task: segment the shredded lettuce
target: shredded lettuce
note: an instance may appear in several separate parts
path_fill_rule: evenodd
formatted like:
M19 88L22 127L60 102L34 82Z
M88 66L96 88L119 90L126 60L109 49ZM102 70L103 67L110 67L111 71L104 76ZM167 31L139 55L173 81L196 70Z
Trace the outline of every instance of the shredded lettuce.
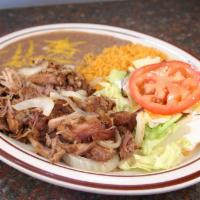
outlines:
M181 118L182 114L178 114L176 115L171 117L168 121L153 128L151 128L147 125L146 124L145 131L145 136L144 141L142 147L144 155L145 154L150 154L154 147L155 147L159 144L164 140L166 139L169 134L173 134L179 128L177 124L175 122L179 120Z
M115 85L119 88L121 88L121 82L124 77L125 79L125 77L127 73L126 71L119 70L113 69L107 78L107 80L111 83Z
M148 57L141 58L133 61L133 66L136 68L140 68L144 66L152 64L159 63L161 62L161 58L157 56L156 57L146 56Z
M149 128L148 123L145 128L145 137L143 142L142 147L139 151L135 152L131 158L125 161L122 161L119 166L122 170L141 169L146 171L163 170L168 169L175 166L181 162L184 156L182 152L190 145L189 141L183 137L176 141L171 142L165 145L164 146L162 142L170 135L176 133L180 127L177 122L182 116L182 114L178 114L171 117L168 121L153 128Z
M163 170L168 169L175 166L181 162L184 157L182 153L182 146L178 143L180 142L175 142L170 144L169 143L166 147L162 147L160 146L156 148L152 151L150 155L134 154L132 158L126 161L120 163L119 167L123 170L140 169L147 171Z
M138 107L138 105L133 103L130 103L129 99L122 96L121 89L121 83L122 79L124 79L127 73L124 71L114 69L114 71L113 69L108 77L107 76L106 82L101 82L100 85L104 88L100 90L96 92L95 91L95 95L101 95L106 96L115 101L116 105L116 111L127 111L134 112Z

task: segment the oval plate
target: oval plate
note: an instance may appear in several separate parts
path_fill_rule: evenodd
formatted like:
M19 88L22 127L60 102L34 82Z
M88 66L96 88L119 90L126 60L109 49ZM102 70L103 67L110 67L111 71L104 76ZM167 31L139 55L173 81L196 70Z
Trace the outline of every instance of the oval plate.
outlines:
M52 164L43 158L33 153L29 147L14 140L0 133L0 159L9 165L31 176L50 183L68 188L95 193L121 195L140 195L160 193L171 191L183 188L191 185L200 182L200 153L196 153L186 162L176 168L170 170L152 174L138 174L128 173L130 174L119 173L99 174L82 171L74 169L62 164ZM0 38L0 49L12 43L21 39L35 35L57 31L74 31L99 34L107 35L122 39L128 40L128 41L154 47L168 54L171 58L175 58L189 63L193 66L200 66L200 61L184 51L170 44L150 36L137 32L111 26L91 24L55 24L51 25L47 25L30 28L15 32Z

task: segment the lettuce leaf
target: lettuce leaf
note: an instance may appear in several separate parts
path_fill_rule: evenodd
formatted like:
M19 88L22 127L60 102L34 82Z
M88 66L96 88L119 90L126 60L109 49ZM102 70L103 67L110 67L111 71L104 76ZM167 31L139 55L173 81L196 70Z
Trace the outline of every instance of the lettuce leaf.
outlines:
M159 63L161 62L161 58L157 56L156 57L146 56L148 57L141 58L133 61L133 65L135 68L139 68L152 64Z
M124 77L125 79L125 77L127 73L126 71L119 70L113 69L107 78L107 82L108 81L113 84L117 86L119 88L121 88L121 82Z
M147 125L146 124L145 132L145 136L142 147L144 155L145 154L150 154L154 147L155 147L161 143L162 141L166 139L169 134L174 134L172 133L176 132L179 127L178 126L175 122L176 122L181 118L182 114L178 114L176 115L171 117L168 121L153 128L151 128Z
M184 136L180 140L173 141L164 145L165 144L161 143L167 139L169 135L174 134L181 128L176 122L181 118L182 114L178 114L172 117L168 121L153 128L150 128L147 124L145 130L145 137L143 142L142 147L139 151L135 152L131 158L125 161L122 161L119 166L122 170L141 169L146 171L163 170L168 169L175 166L181 162L184 157L183 152L190 144Z
M100 90L96 92L95 91L95 95L101 95L106 96L115 101L116 105L116 111L127 111L134 112L138 107L138 105L131 102L131 104L129 100L129 99L122 96L121 89L121 82L124 77L125 79L126 73L127 75L126 71L116 70L112 70L110 74L107 78L107 82L101 82L100 85L104 88Z
M175 166L181 162L184 157L182 153L182 145L179 144L179 142L175 142L170 144L169 143L166 147L162 147L160 146L156 148L152 151L150 155L134 154L132 158L126 161L120 163L119 167L123 170L140 169L147 171L163 170L168 169Z

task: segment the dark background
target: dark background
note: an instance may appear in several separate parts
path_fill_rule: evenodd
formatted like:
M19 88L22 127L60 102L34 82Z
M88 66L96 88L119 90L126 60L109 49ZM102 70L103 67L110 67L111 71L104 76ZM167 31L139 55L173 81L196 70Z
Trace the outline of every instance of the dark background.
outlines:
M73 22L94 23L118 26L141 32L160 38L184 49L200 59L200 0L127 0L116 2L104 2L100 3L65 5L41 7L7 10L0 10L0 37L11 32L32 26L55 23L66 23ZM18 171L0 162L0 200L33 200L37 199L42 200L58 200L108 200L161 200L200 200L200 183L186 189L164 194L139 197L129 196L105 196L75 191L59 187L37 180Z

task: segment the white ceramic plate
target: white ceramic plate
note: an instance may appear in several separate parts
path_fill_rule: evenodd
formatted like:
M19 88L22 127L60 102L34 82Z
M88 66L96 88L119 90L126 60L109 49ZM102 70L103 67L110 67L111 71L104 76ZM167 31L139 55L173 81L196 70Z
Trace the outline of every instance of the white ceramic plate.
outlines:
M200 182L200 152L195 154L180 166L170 170L152 174L126 173L119 173L101 174L86 172L80 170L74 169L62 164L57 164L53 165L43 158L33 153L30 147L13 140L0 133L0 159L9 165L29 175L47 182L57 185L73 189L95 193L122 195L139 195L161 193L179 189ZM189 63L194 66L200 66L200 61L184 51L168 43L144 34L120 28L102 25L88 24L55 24L53 25L48 25L35 27L22 30L5 36L0 39L0 48L1 48L15 41L34 35L56 31L75 31L84 32L107 35L122 39L128 40L135 43L140 43L145 45L154 47L168 54L171 58L175 58Z

